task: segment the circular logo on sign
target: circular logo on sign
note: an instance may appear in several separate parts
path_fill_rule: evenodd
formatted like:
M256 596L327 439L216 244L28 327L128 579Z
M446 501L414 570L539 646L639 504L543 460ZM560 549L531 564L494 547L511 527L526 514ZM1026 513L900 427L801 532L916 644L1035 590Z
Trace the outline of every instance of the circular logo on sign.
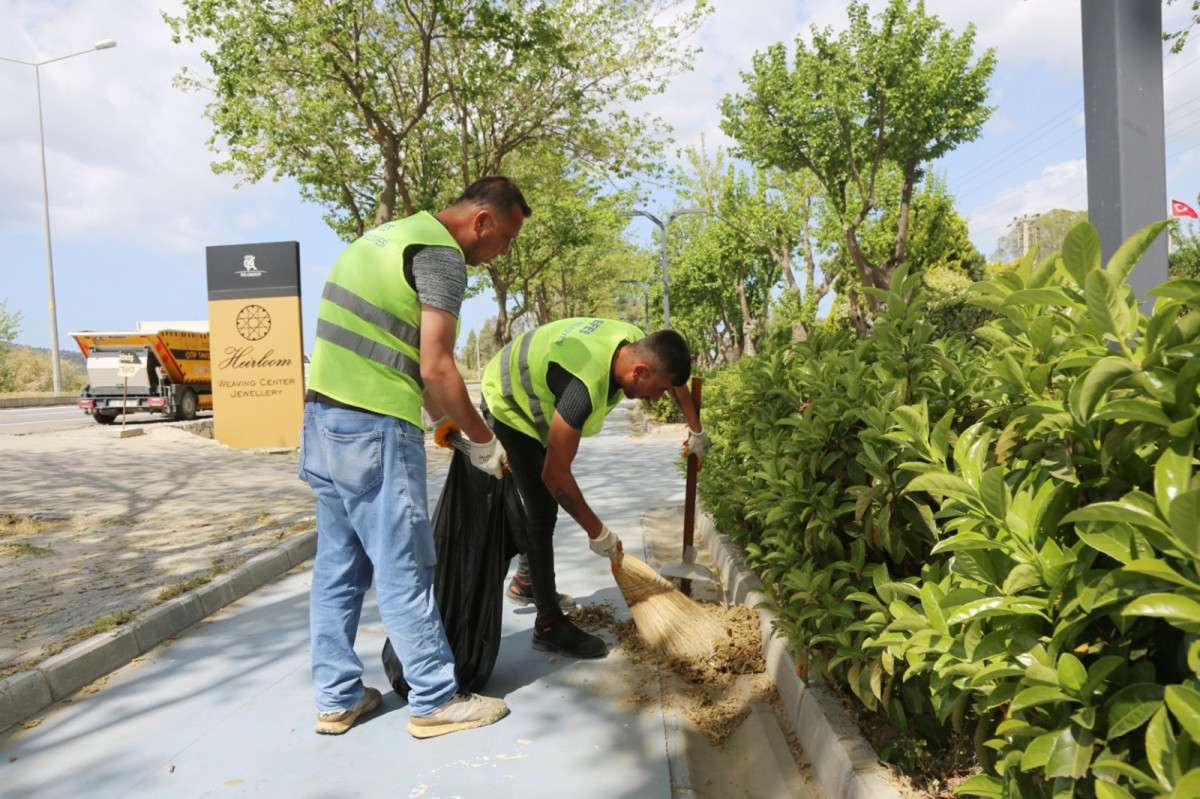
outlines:
M271 318L267 310L263 306L251 304L246 306L239 311L236 318L236 330L245 339L249 341L257 341L262 339L269 333L271 326Z

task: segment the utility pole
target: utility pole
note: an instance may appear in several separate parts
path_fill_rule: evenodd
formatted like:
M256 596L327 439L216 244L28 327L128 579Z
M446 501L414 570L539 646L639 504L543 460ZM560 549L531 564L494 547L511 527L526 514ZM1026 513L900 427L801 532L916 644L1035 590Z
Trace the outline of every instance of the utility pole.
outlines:
M1165 218L1167 208L1162 59L1162 11L1160 2L1132 2L1128 0L1081 0L1088 208L1089 219L1099 232L1103 260L1107 260L1125 239L1149 223ZM1167 242L1160 236L1128 278L1145 311L1153 306L1147 290L1168 279Z
M668 261L668 230L670 223L681 216L703 214L707 212L700 208L686 208L673 211L669 214L665 222L645 211L637 209L621 212L620 216L627 218L641 216L648 219L661 229L662 237L660 256L660 260L663 289L663 328L670 328L669 282Z
M0 60L33 67L35 72L42 185L43 191L44 231L48 285L48 306L51 328L52 386L55 393L61 392L61 372L58 331L49 206L40 76L40 68L45 65L95 51L115 48L117 43L109 38L95 43L92 48L37 62L32 62L1 56Z

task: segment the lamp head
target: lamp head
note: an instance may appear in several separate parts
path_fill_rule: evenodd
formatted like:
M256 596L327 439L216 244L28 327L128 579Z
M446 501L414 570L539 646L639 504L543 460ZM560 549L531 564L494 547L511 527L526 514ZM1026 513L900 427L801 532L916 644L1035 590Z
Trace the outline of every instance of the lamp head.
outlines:
M110 49L117 46L117 42L112 39L103 39L95 43L94 49L99 50Z

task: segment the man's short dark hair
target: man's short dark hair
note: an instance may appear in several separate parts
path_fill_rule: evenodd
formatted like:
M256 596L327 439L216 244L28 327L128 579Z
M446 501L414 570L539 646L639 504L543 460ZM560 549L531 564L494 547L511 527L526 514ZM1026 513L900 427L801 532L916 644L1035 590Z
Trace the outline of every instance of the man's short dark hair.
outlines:
M515 182L505 176L488 176L475 181L454 201L455 205L462 203L472 203L484 205L496 212L509 212L514 207L519 207L526 218L532 216L532 210Z
M656 358L675 386L684 385L691 375L691 356L686 341L677 331L665 329L650 334L637 343L638 348L645 352L651 353Z

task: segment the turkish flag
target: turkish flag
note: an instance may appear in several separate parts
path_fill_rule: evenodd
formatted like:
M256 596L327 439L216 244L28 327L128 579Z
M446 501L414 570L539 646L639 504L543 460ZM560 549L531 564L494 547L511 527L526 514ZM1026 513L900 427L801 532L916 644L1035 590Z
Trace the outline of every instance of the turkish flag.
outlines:
M1170 212L1171 216L1183 216L1190 217L1194 219L1200 219L1200 215L1190 206L1183 202L1172 198L1170 206Z

